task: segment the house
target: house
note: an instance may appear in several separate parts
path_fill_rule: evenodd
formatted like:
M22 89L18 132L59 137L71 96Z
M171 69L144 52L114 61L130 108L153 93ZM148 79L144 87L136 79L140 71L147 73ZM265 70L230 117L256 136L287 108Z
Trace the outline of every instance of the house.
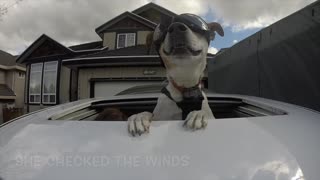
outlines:
M3 121L3 108L7 107L24 108L24 97L25 77L25 73L26 69L24 66L16 64L15 60L16 58L12 55L3 51L0 50L0 125Z
M162 83L166 78L165 70L161 63L159 56L155 50L146 45L146 41L149 34L153 32L156 26L162 18L172 19L176 14L168 10L153 3L149 3L131 12L125 12L96 28L95 31L102 41L93 42L67 47L58 42L46 35L42 35L23 52L16 61L19 63L25 64L27 68L26 85L25 95L27 108L29 112L45 107L86 98L99 97L104 97L116 94L132 86Z

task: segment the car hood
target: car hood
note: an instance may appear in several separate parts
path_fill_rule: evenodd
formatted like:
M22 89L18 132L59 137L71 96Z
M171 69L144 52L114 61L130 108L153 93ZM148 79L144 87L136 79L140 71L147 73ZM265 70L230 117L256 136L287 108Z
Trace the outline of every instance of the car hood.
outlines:
M135 179L139 180L148 179L162 180L172 179L249 180L256 180L273 179L277 180L292 179L297 179L305 173L305 179L316 179L319 174L316 169L319 165L319 157L314 154L319 152L319 123L316 118L309 115L309 119L301 123L301 117L293 117L289 119L284 116L226 119L210 120L207 129L196 131L188 131L182 127L182 121L161 121L153 122L149 134L138 137L132 137L127 133L126 122L64 121L36 121L27 124L15 125L8 124L6 128L0 129L0 175L4 180L19 179L31 179L35 180L50 179Z

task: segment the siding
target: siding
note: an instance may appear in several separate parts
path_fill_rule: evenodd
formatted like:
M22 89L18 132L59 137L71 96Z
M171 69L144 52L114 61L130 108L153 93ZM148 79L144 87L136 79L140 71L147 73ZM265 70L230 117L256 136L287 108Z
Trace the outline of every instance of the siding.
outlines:
M6 83L8 87L14 91L14 78L13 80L15 71L6 71L5 74L5 78L4 76L5 80L5 85Z
M25 105L27 102L28 94L28 90L29 86L28 88L29 73L29 69L30 65L29 64L26 68L25 83L24 81L25 85L24 98Z
M60 104L64 103L69 102L69 98L70 94L69 95L70 83L70 69L66 67L62 66L61 65L60 80L60 96L59 98Z
M109 49L110 50L115 49L116 33L114 32L108 32L110 33L105 33L104 35L103 46L106 47L106 45Z
M25 78L20 78L19 75L19 71L15 70L9 70L7 71L0 71L0 84L5 84L13 91L16 96L15 102L14 103L16 108L23 108L24 106L24 94Z
M6 82L5 77L5 71L1 70L0 71L0 84L5 84L5 80Z
M24 85L25 81L25 78L20 78L19 75L19 71L14 71L13 91L15 92L16 96L15 104L17 106L15 107L22 108L24 107L24 95L25 83Z
M141 45L146 44L146 39L149 33L153 32L151 31L138 31L137 36L137 45Z

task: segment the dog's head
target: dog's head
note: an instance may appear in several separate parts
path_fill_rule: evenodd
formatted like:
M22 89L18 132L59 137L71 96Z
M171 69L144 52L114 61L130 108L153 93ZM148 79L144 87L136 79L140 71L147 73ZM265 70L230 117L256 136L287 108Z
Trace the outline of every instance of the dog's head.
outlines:
M158 52L167 70L168 75L172 78L176 80L179 85L186 86L188 83L193 83L184 81L191 81L187 74L193 74L194 79L200 78L206 66L206 57L209 45L211 40L214 40L216 31L220 36L224 36L224 32L220 24L214 22L207 24L204 20L197 16L192 14L182 14L169 21L162 21L155 29L153 37L153 41Z

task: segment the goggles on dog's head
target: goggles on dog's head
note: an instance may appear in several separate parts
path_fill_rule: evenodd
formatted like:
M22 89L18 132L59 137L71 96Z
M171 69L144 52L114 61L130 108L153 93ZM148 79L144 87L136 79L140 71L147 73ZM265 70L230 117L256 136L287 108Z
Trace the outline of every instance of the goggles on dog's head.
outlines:
M153 40L156 47L158 51L160 47L160 45L163 41L168 31L169 26L173 23L178 22L185 24L187 26L193 31L198 33L204 35L208 42L209 45L210 41L210 30L206 22L200 17L196 15L185 13L187 14L182 14L175 17L171 20L166 19L162 19L161 23L157 26L154 32L154 38Z

